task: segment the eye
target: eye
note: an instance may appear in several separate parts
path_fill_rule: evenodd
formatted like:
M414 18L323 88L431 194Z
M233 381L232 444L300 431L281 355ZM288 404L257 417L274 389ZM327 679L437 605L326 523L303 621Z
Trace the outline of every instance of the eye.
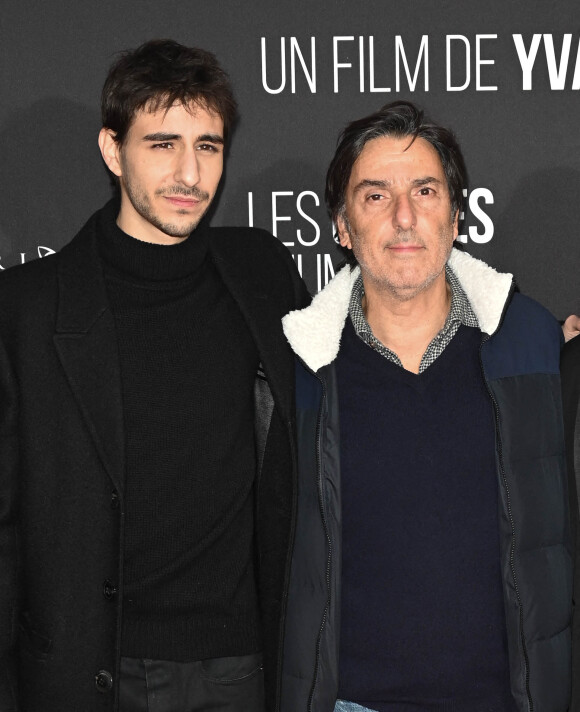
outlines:
M197 149L203 152L213 153L217 153L221 150L215 144L205 143L198 145Z
M424 186L419 189L418 194L422 196L427 196L433 194L434 192L433 188L425 186Z
M162 142L158 143L152 144L152 148L154 149L163 150L171 149L174 145L170 142Z
M375 202L381 200L383 197L383 195L375 193L373 194L371 194L366 198L370 201Z

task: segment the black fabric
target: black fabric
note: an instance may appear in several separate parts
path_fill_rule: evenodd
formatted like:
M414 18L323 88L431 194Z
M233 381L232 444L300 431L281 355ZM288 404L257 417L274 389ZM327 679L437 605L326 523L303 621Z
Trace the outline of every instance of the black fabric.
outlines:
M512 663L512 688L519 689L539 708L566 710L569 704L571 664L571 616L573 565L573 542L571 538L559 374L531 373L492 380L488 383L498 410L498 439L501 444L499 456L500 476L505 483L501 490L503 517L503 561L504 577L511 585L506 588L506 610L519 610L520 618L508 616L508 635ZM513 671L519 668L523 677L517 677ZM504 546L509 540L511 547Z
M253 485L255 472L253 390L259 360L257 350L240 311L219 276L207 252L208 230L197 232L179 244L167 246L141 242L123 233L116 224L116 205L109 205L100 215L98 236L110 306L114 317L120 358L126 450L125 496L123 656L182 661L246 654L262 649L253 557Z
M339 456L340 442L339 410L335 368L331 365L323 368L315 375L297 358L296 363L296 416L298 451L299 490L286 617L282 679L281 712L293 712L304 709L319 712L332 712L337 697L338 679L341 594L340 596L341 564L340 548L342 515Z
M127 281L131 280L136 285L147 286L148 283L155 283L159 289L169 289L180 280L200 277L206 262L211 231L203 221L189 237L175 244L157 244L139 240L128 235L119 228L116 222L119 210L119 203L114 198L99 211L97 220L98 246L99 254L105 265L106 272L110 275L115 275Z
M580 551L580 527L578 526L579 510L578 502L580 470L580 338L576 337L566 344L563 350L561 363L562 395L564 415L564 427L566 442L566 457L569 476L569 488L571 523L573 538L576 542L576 554L574 570L574 601L575 607L572 625L572 701L569 712L579 712L580 708L580 616L578 612L580 604L580 563L578 559Z
M264 712L263 669L261 653L243 656L231 656L226 658L210 659L192 663L178 663L161 660L149 660L122 657L120 672L120 708L122 712L206 712L210 711L237 712Z
M120 369L113 317L109 309L96 241L96 221L93 217L70 244L57 254L1 273L0 277L0 449L1 454L0 503L0 709L34 712L107 712L117 709L118 664L123 591L124 469L124 435ZM293 468L293 358L280 327L280 319L287 311L304 306L309 298L286 249L266 232L250 229L224 228L210 230L210 251L219 274L244 315L276 401L266 451L286 454L270 472L265 458L261 479L257 547L263 565L258 572L261 617L270 623L264 630L265 685L269 696L268 709L275 709L276 678L285 595L285 563L289 556L295 474ZM290 496L271 507L267 497L279 487Z
M343 509L340 667L338 697L381 712L405 712L462 710L512 712L498 533L498 484L495 463L495 433L493 408L479 366L480 330L462 325L437 360L420 374L410 373L362 342L347 318L336 363L340 409L341 478Z

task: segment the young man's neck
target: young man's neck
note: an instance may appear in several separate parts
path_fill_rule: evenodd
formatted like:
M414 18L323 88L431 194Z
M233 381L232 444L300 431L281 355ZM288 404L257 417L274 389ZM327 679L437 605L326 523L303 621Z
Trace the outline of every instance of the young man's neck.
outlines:
M181 243L188 237L177 237L169 235L163 232L149 223L142 225L140 220L128 219L121 206L119 214L116 221L119 228L128 235L142 242L146 242L156 244L172 245Z

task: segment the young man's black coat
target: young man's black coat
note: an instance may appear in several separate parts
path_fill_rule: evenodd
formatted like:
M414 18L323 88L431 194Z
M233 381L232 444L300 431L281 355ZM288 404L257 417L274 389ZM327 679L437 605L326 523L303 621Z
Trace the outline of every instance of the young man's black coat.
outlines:
M0 276L0 709L4 712L93 712L115 709L122 609L124 438L118 350L98 254L95 215L59 254L7 271ZM279 323L285 312L305 305L309 297L286 249L269 234L248 228L211 228L210 250L219 273L239 305L257 344L266 379L257 377L258 411L262 436L256 436L261 468L256 487L256 522L268 705L273 710L279 657L279 635L292 531L295 480L294 419L294 363Z

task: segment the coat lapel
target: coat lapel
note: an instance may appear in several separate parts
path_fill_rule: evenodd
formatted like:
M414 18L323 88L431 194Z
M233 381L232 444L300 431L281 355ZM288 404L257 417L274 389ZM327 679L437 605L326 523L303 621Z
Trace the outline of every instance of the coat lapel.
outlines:
M69 383L102 462L117 490L122 492L124 477L124 437L120 367L113 317L108 307L104 281L101 270L96 237L96 219L94 215L75 239L60 252L58 273L59 293L57 322L54 343Z

